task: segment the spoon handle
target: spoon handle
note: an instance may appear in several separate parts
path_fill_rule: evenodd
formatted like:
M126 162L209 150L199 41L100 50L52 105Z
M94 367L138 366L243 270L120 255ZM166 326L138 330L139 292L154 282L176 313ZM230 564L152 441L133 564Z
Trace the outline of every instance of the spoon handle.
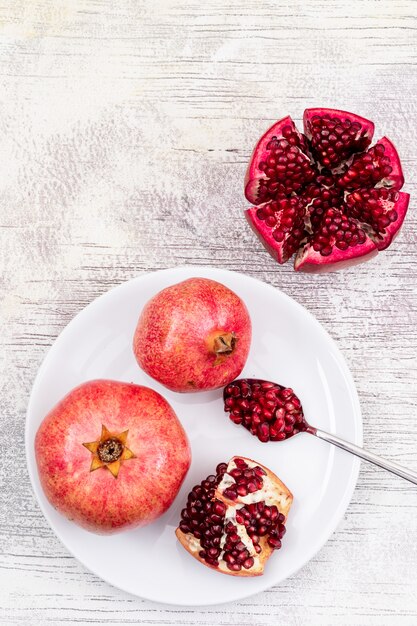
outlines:
M334 435L318 429L311 427L309 427L308 432L348 452L357 456L366 461L370 462L403 478L417 485L417 472L408 469L396 463L384 459L362 448L344 440Z

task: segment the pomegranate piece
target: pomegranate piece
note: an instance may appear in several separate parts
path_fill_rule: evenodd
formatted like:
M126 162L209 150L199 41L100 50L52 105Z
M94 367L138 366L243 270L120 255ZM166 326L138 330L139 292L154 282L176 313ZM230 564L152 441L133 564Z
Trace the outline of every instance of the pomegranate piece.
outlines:
M248 200L254 204L260 204L276 198L280 193L297 192L308 182L315 178L315 174L310 157L308 155L305 137L298 132L292 119L288 116L274 124L261 138L255 148L252 157L251 163L254 167L248 168L245 181L245 194Z
M147 374L173 391L188 392L215 389L223 386L238 376L245 364L251 343L251 321L245 304L235 293L221 283L205 278L191 278L162 290L147 303L140 316L134 336L133 347L138 364Z
M304 219L306 211L304 203L297 197L288 198L284 197L282 199L269 202L261 206L250 209L246 211L246 217L256 234L257 233L263 232L264 244L279 263L284 263L299 249L301 242L305 236L304 223Z
M188 470L191 459L190 447L185 433L172 408L160 394L146 387L109 380L96 380L85 383L74 389L57 404L44 419L37 432L35 440L35 453L41 485L51 505L72 521L92 532L107 534L151 523L169 508L177 494Z
M285 524L293 499L292 494L273 472L255 461L241 457L233 457L228 464L222 463L217 466L215 474L209 476L190 491L186 505L181 514L181 519L175 534L179 541L191 555L207 566L226 574L238 576L256 576L262 574L266 563L273 551L281 548L281 541L286 531ZM235 492L243 485L246 489L245 495L237 495L231 501L225 494L233 486ZM256 489L250 490L250 484L256 482Z
M379 251L387 248L398 233L407 211L409 202L409 195L405 193L383 187L370 189L364 188L358 189L347 195L346 200L350 215L360 221L368 224L376 235L375 241Z
M313 109L305 110L303 119L306 136L310 142L311 151L318 163L324 167L334 169L355 153L364 151L371 143L374 131L374 124L365 118L342 111L337 110Z
M365 259L376 255L378 250L376 245L355 220L343 213L341 209L329 208L324 214L319 226L315 231L308 244L298 252L295 262L295 269L313 272L325 271L322 258L327 258L334 268L338 269L361 262Z
M391 243L401 228L408 207L409 195L399 191L404 183L400 160L393 144L385 137L370 147L374 130L372 122L360 116L340 110L314 108L304 111L304 135L298 131L289 116L275 124L265 133L256 146L247 170L245 180L245 196L255 206L245 211L246 219L265 247L279 263L284 263L295 253L295 269L300 271L319 272L332 271L368 260ZM343 221L346 235L328 236L323 220L329 218L329 208L344 216Z
M242 425L262 442L273 441L281 441L307 429L308 425L305 420L300 401L291 388L287 388L272 382L255 379L238 379L225 387L223 395L224 401L224 410L230 414L230 419L236 424Z
M401 165L398 154L394 146L388 139L384 137L374 146L370 148L366 153L356 155L347 169L338 179L338 185L345 189L354 189L362 187L372 188L379 183L390 189L400 190L404 183Z

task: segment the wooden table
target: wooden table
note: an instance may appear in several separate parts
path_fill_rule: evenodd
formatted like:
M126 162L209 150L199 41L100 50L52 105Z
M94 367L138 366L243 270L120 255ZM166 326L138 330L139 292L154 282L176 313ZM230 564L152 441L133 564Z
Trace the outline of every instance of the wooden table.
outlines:
M416 255L417 75L417 2L412 0L349 1L171 0L0 0L1 290L1 360L0 623L5 626L27 623L31 626L80 624L203 625L409 625L417 625L417 490L411 484L363 464L354 498L339 528L318 555L298 573L274 589L238 603L204 610L182 610L156 605L118 592L88 572L66 552L43 518L29 484L24 455L25 410L34 376L48 348L72 317L98 295L141 272L183 264L208 265L236 270L269 282L304 304L333 336L352 370L362 404L365 445L377 453L417 469L417 259ZM289 265L278 267L256 242L243 217L242 179L254 141L274 120L289 113L299 122L304 108L315 104L344 108L374 119L379 137L385 133L395 141L404 166L411 207L401 235L377 260L350 270L323 276L297 275Z

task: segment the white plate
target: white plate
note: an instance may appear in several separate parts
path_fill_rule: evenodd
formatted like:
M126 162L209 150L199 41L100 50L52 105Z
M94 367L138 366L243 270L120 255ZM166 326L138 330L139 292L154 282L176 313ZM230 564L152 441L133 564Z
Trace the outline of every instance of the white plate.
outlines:
M343 358L331 338L316 320L300 305L279 290L252 278L229 271L199 267L183 267L143 275L108 292L90 304L69 323L49 351L39 371L33 387L27 413L26 434L27 461L32 484L43 513L57 535L70 552L89 569L111 584L135 595L154 601L178 605L210 605L244 598L280 582L304 565L326 542L343 516L355 487L359 469L358 459L307 434L302 434L282 443L263 444L241 427L235 426L223 411L222 390L193 394L178 394L169 391L148 377L137 365L132 352L132 337L140 311L149 298L163 288L192 276L208 277L226 284L242 298L249 309L253 326L253 339L250 354L242 376L270 379L294 388L301 400L308 420L314 425L361 445L362 431L360 408L354 384ZM34 435L44 416L64 394L83 381L97 378L110 378L144 384L154 388L167 398L183 423L191 442L193 457L192 465L179 494L170 510L156 522L147 527L111 536L94 535L69 522L50 506L40 487L34 455ZM220 461L226 461L235 454L243 455L266 464L288 485L294 496L282 549L272 556L262 577L242 579L223 575L201 565L180 546L174 534L187 494L193 486L211 473Z

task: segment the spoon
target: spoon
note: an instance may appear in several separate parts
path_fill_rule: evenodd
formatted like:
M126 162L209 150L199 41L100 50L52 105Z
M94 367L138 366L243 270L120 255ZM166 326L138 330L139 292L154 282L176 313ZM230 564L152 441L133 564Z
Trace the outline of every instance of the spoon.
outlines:
M224 410L230 414L230 419L236 424L242 425L262 442L273 441L282 441L302 432L309 433L369 462L389 471L417 485L417 472L412 471L394 462L388 461L362 448L340 438L308 424L305 418L300 400L291 388L287 388L273 382L255 379L237 379L225 387L223 395L224 399Z

